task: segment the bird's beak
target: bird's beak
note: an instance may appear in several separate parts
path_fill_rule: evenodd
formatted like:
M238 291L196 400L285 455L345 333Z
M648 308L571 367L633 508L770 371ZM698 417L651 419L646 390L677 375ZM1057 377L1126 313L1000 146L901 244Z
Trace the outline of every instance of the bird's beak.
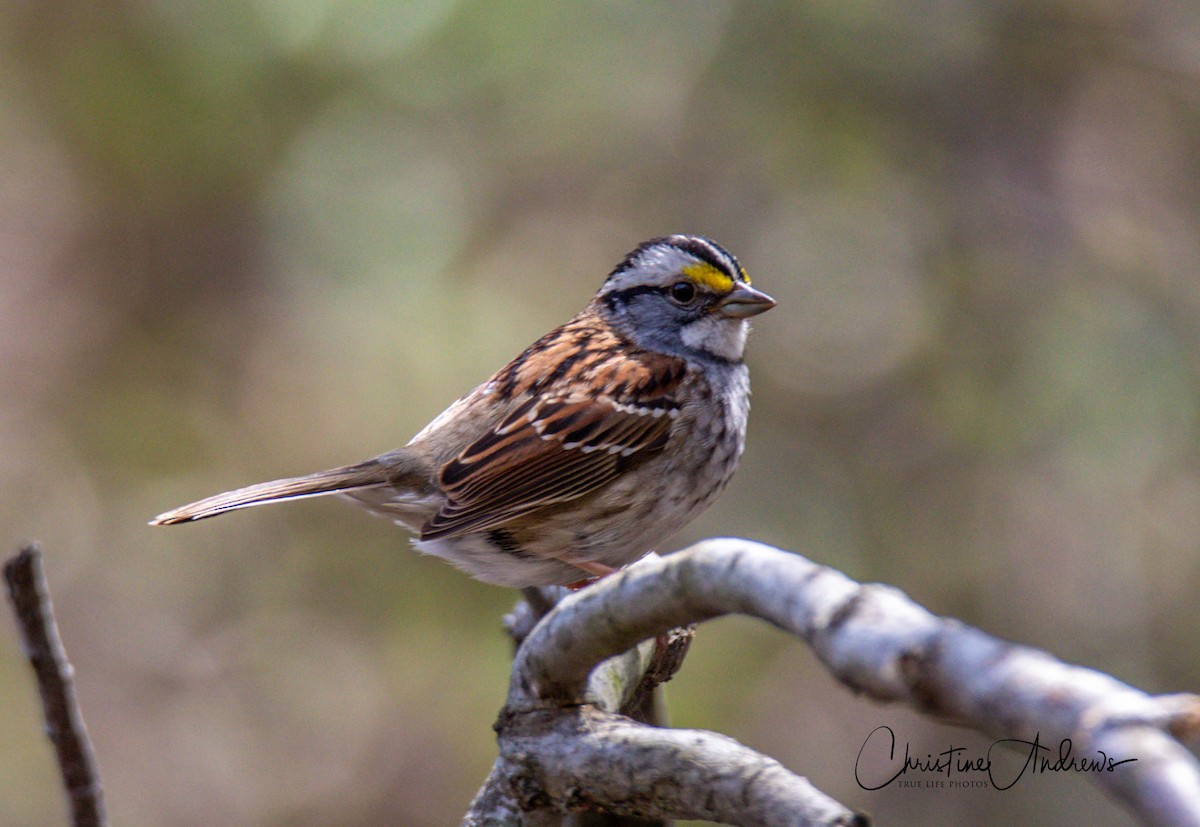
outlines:
M716 307L717 312L724 316L734 318L746 318L760 314L776 306L775 300L768 295L746 284L739 283Z

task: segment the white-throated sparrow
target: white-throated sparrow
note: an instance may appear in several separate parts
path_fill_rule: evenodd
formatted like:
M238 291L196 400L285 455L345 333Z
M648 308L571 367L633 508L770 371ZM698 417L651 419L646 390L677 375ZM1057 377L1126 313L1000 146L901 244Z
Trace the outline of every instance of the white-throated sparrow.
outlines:
M729 481L742 454L749 401L748 371L742 359L749 318L770 309L776 302L753 287L738 261L719 245L698 236L675 235L647 241L626 256L582 313L539 339L498 373L436 417L405 446L360 463L219 494L157 516L152 525L183 523L262 503L337 493L418 533L417 549L442 557L483 581L514 587L571 583L589 575L601 575L639 558L710 505Z

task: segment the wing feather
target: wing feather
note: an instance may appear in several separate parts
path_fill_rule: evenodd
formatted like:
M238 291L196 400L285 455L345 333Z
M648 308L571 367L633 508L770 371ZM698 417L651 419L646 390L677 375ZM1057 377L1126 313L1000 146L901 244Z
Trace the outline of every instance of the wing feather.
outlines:
M641 381L639 399L604 396L590 397L577 393L535 395L518 405L506 418L442 467L439 479L448 501L422 529L421 539L433 539L499 527L536 510L577 499L602 488L630 466L648 459L665 446L679 409L673 394L685 375L675 359L661 356L661 361Z

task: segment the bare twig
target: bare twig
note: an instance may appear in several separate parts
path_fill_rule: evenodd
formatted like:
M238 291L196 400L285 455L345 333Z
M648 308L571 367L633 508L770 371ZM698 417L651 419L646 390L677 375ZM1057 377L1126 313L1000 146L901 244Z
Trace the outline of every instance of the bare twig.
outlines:
M595 730L580 726L579 704L586 702L593 665L667 629L733 612L756 616L803 638L844 685L878 700L904 703L920 711L1003 738L1059 742L1069 738L1082 753L1137 758L1112 770L1087 775L1148 825L1200 825L1200 762L1175 739L1195 737L1200 719L1200 697L1192 695L1150 696L1103 673L1062 663L1042 651L1005 642L951 619L936 617L892 587L860 584L836 571L787 552L739 539L710 540L669 558L644 562L563 600L528 636L516 657L507 705L501 717L501 762L509 761L510 793L526 807L565 808L602 805L596 789L622 781L623 764L594 763L595 755L612 755ZM641 729L640 750L656 743L666 785L673 772L696 763L719 767L721 762L702 749L684 754L671 730ZM554 781L538 771L545 768L589 772ZM583 755L568 759L569 744L550 740L570 732ZM721 815L729 823L768 823ZM529 733L546 735L535 751ZM790 823L809 823L797 814ZM738 768L724 766L732 778Z
M100 827L107 824L100 780L93 752L74 691L73 672L59 635L44 575L39 547L30 544L5 563L4 574L26 652L34 669L42 701L47 733L55 748L75 827Z

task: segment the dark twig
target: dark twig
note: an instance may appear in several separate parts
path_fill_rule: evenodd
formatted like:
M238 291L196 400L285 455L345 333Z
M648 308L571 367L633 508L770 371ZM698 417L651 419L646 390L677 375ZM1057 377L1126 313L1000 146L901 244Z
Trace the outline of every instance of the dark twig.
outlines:
M7 561L4 567L4 576L20 630L24 647L35 673L42 701L47 733L55 748L75 827L101 827L107 824L100 780L93 752L74 691L73 672L59 635L44 575L39 548L31 543Z

